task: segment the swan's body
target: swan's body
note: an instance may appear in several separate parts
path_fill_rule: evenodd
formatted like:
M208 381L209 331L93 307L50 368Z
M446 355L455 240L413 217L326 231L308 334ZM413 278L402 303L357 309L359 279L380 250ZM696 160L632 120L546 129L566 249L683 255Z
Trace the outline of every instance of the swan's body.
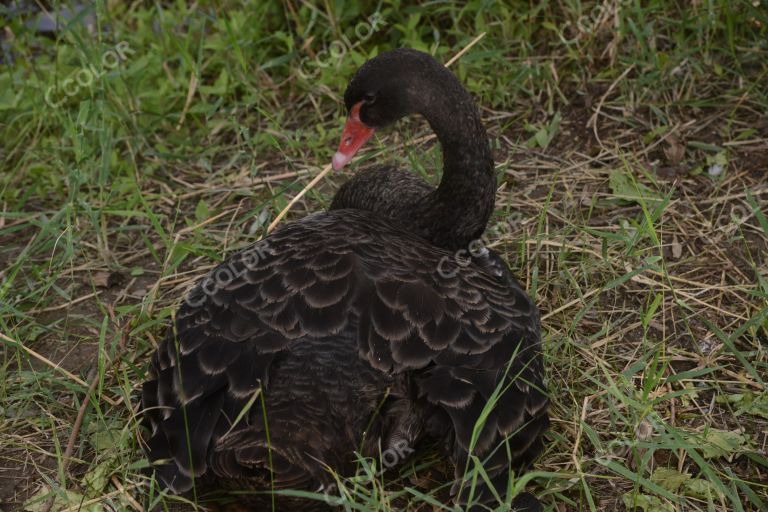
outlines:
M152 359L151 380L144 385L143 402L152 431L148 446L150 460L170 460L155 467L160 482L178 493L188 491L194 483L230 488L315 490L334 481L327 468L345 476L354 473L357 452L374 458L387 449L404 456L426 437L446 439L458 478L463 474L469 448L482 459L494 483L505 485L508 468L525 468L541 450L541 436L548 424L537 309L495 253L444 272L444 261L454 261L454 251L480 235L493 209L494 176L485 134L470 99L469 107L460 101L451 102L469 121L469 136L453 128L445 117L410 106L402 109L424 112L444 143L453 136L464 141L448 148L443 181L437 190L409 174L389 169L363 172L340 189L329 212L314 214L276 230L271 236L225 261L192 291L176 316L175 328ZM396 57L423 67L426 59L440 77L445 70L424 54L400 49L381 56L365 65L390 66ZM362 110L353 90L365 83L366 66L362 67L347 92L362 121L376 127L389 121L376 119L377 109ZM485 409L491 410L473 446L473 428ZM443 86L453 95L458 82L446 71L453 81ZM385 115L404 115L390 102Z

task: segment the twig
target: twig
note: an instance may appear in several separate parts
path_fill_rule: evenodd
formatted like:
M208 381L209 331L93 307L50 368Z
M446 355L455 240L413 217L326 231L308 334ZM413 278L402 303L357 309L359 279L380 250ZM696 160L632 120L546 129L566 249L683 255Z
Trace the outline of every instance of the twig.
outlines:
M327 174L329 173L332 168L332 164L326 164L326 165L319 174L314 177L287 205L270 224L267 229L267 233L270 233L278 224L296 202L297 202Z
M30 313L35 313L37 314L47 312L56 311L69 308L73 305L98 296L103 292L100 289L95 292L89 293L65 303L54 306L32 310Z
M90 499L62 510L59 512L81 512L91 505L99 503L109 498L115 497L123 493L119 489L111 492L103 494L95 498ZM130 486L132 488L138 487L138 483Z
M144 508L129 494L126 491L124 487L118 479L116 475L113 475L110 480L116 488L123 496L132 508L138 512L144 512Z
M332 170L332 164L328 164L294 197L269 225L267 229L267 233L271 233L294 205L325 176ZM487 34L483 32L474 39L445 64L446 68L450 66L465 54L478 42Z
M184 106L178 123L175 130L179 130L183 124L188 111L197 88L197 74L195 70L193 70L190 79L188 87L188 91Z
M602 142L599 136L597 126L599 117L604 103L607 98L613 91L620 81L624 78L634 69L635 65L632 64L611 84L606 92L601 98L597 106L595 111L588 121L586 126L587 128L592 127L595 138L601 147L605 147Z
M49 366L54 370L59 372L71 380L84 387L88 387L88 384L83 380L37 352L18 341L0 332L0 339L4 340L20 348L26 352L31 356ZM104 397L104 400L111 405L115 405L114 401L107 397Z
M486 32L482 32L466 46L453 57L444 65L447 67L449 67L455 62L459 59L465 54L478 42L486 35Z

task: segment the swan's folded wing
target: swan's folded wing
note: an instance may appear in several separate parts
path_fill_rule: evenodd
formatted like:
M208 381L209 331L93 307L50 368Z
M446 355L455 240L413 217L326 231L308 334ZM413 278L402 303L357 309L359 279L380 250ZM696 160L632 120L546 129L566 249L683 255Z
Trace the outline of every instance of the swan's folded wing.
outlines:
M449 412L460 449L485 452L506 436L523 432L531 419L541 417L548 403L543 389L537 311L525 293L514 282L507 282L474 265L456 266L456 272L446 273L442 262L454 256L376 219L373 215L351 210L340 210L311 216L279 229L275 234L226 260L191 292L176 315L176 328L152 360L153 380L145 386L144 405L160 408L149 413L157 453L173 459L184 478L174 487L179 491L190 485L190 479L205 472L205 455L212 443L228 430L235 416L262 383L268 386L270 365L275 356L307 336L328 338L346 329L356 330L360 356L382 372L396 373L425 368L416 380L421 397ZM471 440L475 423L481 415L487 419L478 439ZM521 453L531 443L521 438ZM212 419L210 408L224 412ZM193 426L204 420L206 427Z
M487 268L457 260L454 255L401 238L394 248L391 244L377 255L371 254L365 263L378 269L367 273L366 292L356 303L361 307L358 336L361 355L382 371L397 373L411 369L422 369L414 374L418 391L423 398L447 411L455 434L457 475L463 474L468 452L489 460L488 473L493 476L511 466L521 468L529 464L541 449L540 437L549 424L546 412L549 402L544 381L538 310L516 281L506 274L502 278Z

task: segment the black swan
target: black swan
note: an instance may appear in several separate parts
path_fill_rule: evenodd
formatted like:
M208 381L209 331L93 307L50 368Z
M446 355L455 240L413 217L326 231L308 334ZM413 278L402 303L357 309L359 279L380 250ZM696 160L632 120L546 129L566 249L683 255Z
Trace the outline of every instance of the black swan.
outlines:
M427 54L399 48L374 57L358 70L343 96L349 115L333 167L343 167L374 131L410 114L421 113L436 133L445 154L442 180L436 189L410 173L387 167L362 171L340 188L329 210L283 226L268 237L226 260L194 287L176 314L174 327L153 357L141 398L150 435L145 446L159 482L176 494L203 487L269 490L292 489L315 491L333 484L330 468L341 476L355 474L356 456L379 457L385 450L405 457L424 438L444 440L456 473L451 492L458 503L492 501L493 493L484 482L473 488L461 478L473 463L467 454L477 455L499 495L504 496L510 469L524 470L542 450L542 435L549 425L537 309L499 256L488 250L446 272L445 264L454 260L454 253L480 237L494 209L495 175L488 139L473 100L453 74ZM513 502L526 510L539 510L530 497Z

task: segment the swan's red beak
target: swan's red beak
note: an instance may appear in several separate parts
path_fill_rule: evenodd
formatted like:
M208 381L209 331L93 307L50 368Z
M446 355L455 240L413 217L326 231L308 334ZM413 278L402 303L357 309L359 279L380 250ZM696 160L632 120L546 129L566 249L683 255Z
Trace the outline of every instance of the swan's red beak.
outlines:
M334 170L339 170L352 160L355 154L373 134L374 129L364 124L359 117L359 113L362 101L353 106L343 130L341 142L337 151L332 160L332 165Z

